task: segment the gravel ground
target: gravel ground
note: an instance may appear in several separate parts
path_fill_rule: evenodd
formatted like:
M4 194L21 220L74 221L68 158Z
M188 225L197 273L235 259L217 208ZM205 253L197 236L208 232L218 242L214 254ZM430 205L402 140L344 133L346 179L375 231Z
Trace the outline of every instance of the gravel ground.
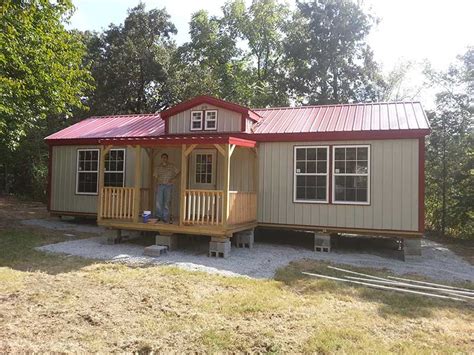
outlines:
M324 253L316 253L303 247L284 245L256 243L253 249L241 249L233 248L230 257L226 259L211 258L207 256L207 244L203 241L196 243L191 247L171 252L167 255L154 258L143 255L144 246L128 243L113 245L106 245L104 236L95 238L76 240L43 246L38 248L39 250L115 262L122 262L133 265L152 264L173 265L190 270L197 270L229 276L245 276L255 278L272 278L276 270L287 265L292 261L303 259L326 261L338 264L387 269L398 275L411 274L419 274L434 279L450 281L467 281L474 282L474 267L440 244L427 240L422 240L422 257L407 262L375 255L362 253L334 251L328 254Z

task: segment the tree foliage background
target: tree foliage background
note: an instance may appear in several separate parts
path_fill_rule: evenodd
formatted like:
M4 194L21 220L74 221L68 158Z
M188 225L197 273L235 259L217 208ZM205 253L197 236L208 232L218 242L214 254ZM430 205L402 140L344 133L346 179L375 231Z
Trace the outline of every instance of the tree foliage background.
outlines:
M357 2L349 0L298 0L294 9L277 0L255 0L248 6L241 0L230 0L224 5L220 16L211 16L203 9L193 14L189 23L190 42L177 45L173 37L177 31L166 9L148 9L142 4L130 9L124 23L111 25L101 33L67 30L64 25L74 11L70 0L4 0L0 6L0 148L0 190L40 199L46 197L47 149L42 139L51 133L91 115L156 112L196 95L207 94L252 107L377 101L398 98L400 83L406 75L406 66L402 65L387 76L383 76L366 39L378 19L363 11ZM434 130L427 144L427 214L429 227L447 234L458 236L472 235L472 163L472 121L473 55L471 49L447 73L438 73L428 68L426 72L430 86L440 87L435 111L428 113Z

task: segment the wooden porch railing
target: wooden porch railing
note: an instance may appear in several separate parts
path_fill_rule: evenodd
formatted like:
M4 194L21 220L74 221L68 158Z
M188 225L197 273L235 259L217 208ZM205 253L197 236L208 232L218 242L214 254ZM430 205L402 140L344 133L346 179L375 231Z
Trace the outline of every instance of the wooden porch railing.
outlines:
M206 225L222 225L224 217L223 200L223 191L219 190L191 190L185 190L184 198L185 212L183 223L187 224Z
M104 187L100 196L101 200L101 207L100 214L101 218L118 219L132 219L135 205L135 188L131 187ZM140 188L140 206L139 211L147 210L150 209L149 197L149 188Z
M229 191L229 213L228 224L236 224L254 221L257 219L257 196L255 192L245 192Z

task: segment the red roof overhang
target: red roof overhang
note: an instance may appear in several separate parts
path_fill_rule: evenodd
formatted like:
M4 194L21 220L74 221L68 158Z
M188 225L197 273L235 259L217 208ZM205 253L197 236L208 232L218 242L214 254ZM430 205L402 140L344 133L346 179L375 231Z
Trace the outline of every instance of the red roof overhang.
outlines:
M255 121L258 121L262 118L257 113L246 107L230 102L219 99L209 96L198 96L186 101L178 104L160 113L160 117L165 120L171 116L172 116L201 104L208 104L230 110L231 111L238 112Z
M127 138L107 138L98 140L98 144L107 145L112 145L116 146L121 145L137 145L153 147L154 146L172 145L191 144L234 144L243 147L254 147L258 144L255 142L257 141L239 137L219 135L220 136L210 135L193 136L185 135L173 136L170 135L166 136L147 137Z

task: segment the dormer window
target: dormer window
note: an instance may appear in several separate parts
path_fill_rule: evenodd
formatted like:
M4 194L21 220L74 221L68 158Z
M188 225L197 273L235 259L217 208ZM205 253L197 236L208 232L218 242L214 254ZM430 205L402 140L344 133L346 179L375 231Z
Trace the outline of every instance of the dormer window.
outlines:
M192 111L191 114L191 130L202 130L203 128L202 121L203 115L203 111Z
M217 110L205 110L201 111L191 111L191 126L190 131L206 130L217 130Z
M207 130L216 130L217 128L217 110L207 110L209 111L205 111L205 125L204 129Z

